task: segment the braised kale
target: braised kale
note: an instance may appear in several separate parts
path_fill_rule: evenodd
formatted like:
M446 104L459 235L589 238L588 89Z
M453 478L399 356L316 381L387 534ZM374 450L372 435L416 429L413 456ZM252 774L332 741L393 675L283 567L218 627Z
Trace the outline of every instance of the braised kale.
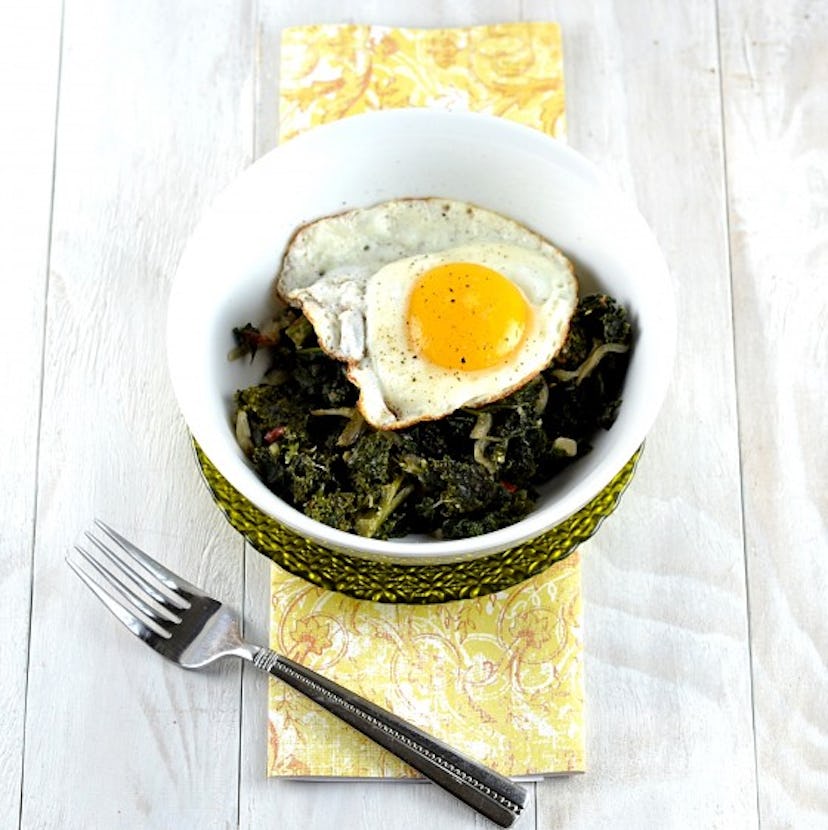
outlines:
M567 342L548 368L524 387L498 401L475 409L465 408L439 420L423 422L399 431L378 431L367 425L356 407L357 391L346 375L342 364L328 357L319 346L307 319L290 309L264 330L249 324L234 330L236 356L267 348L271 365L262 383L235 393L237 438L266 485L291 504L322 523L347 531L383 539L418 532L441 538L456 538L485 533L516 522L531 510L537 494L535 488L590 449L591 436L615 422L632 342L631 326L623 308L606 294L584 297L572 319Z

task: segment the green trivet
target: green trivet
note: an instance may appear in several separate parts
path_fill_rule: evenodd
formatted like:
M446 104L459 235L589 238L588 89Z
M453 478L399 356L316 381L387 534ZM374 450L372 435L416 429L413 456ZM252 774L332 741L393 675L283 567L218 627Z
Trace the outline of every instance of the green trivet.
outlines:
M511 549L481 558L457 563L415 566L378 562L336 552L301 537L264 514L232 486L211 463L198 445L194 443L198 463L215 502L233 527L240 532L255 549L289 572L323 588L340 592L356 598L381 602L427 604L474 597L502 590L530 578L571 554L578 546L593 535L602 521L613 512L621 495L631 480L642 449L636 453L598 496L570 518L537 538Z

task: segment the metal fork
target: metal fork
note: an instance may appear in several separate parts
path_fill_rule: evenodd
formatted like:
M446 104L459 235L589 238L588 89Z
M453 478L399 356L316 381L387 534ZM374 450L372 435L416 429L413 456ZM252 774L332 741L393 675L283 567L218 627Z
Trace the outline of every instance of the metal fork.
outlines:
M502 827L510 827L523 809L527 792L522 786L467 757L400 718L313 671L268 649L245 642L241 637L237 615L197 587L171 572L99 519L94 521L100 533L85 533L92 548L74 546L80 558L68 556L67 563L104 604L134 634L167 659L187 669L199 669L224 656L238 656L283 681L389 751L435 783Z

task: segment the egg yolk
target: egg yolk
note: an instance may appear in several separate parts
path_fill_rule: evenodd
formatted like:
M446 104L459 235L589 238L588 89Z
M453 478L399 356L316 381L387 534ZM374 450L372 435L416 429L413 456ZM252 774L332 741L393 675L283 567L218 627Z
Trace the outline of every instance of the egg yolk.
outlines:
M418 277L410 294L407 315L408 332L414 350L432 363L451 370L474 371L497 366L519 349L529 322L529 307L522 293L514 283L498 272L481 265L472 263L445 263L428 270Z

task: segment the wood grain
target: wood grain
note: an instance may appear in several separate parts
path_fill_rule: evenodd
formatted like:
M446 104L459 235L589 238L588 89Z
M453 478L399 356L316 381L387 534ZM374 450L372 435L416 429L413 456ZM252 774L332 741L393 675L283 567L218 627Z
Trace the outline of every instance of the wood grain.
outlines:
M828 369L828 307L824 287L828 263L828 65L824 60L828 37L828 6L814 2L766 3L723 4L721 26L732 263L750 610L761 823L768 827L817 827L828 822L828 670L828 623L824 608L828 579L828 455L824 439Z
M586 674L588 709L588 774L571 783L549 782L538 788L540 826L559 821L567 827L754 827L756 810L734 368L730 307L715 5L704 0L675 6L610 2L555 9L568 36L564 50L568 87L570 143L596 161L636 201L663 247L674 279L680 321L674 381L659 420L648 439L639 472L617 512L584 552Z
M60 1L37 6L0 6L0 78L15 80L0 84L0 108L4 124L0 134L0 247L2 257L4 296L0 309L0 327L6 344L0 364L0 434L4 439L0 493L0 629L2 633L2 680L0 691L0 826L11 827L18 822L26 703L32 557L35 529L35 483L37 466L45 301L51 212L53 155L59 71L61 15ZM42 51L29 49L31 43L39 43Z
M199 479L167 379L164 344L167 288L189 231L216 192L250 162L252 140L252 49L250 5L145 3L140 5L66 2L65 12L43 395L22 827L224 828L236 816L240 668L231 662L217 672L190 676L141 646L79 585L63 562L64 554L98 514L191 579L209 585L230 603L241 604L242 547L213 508Z

